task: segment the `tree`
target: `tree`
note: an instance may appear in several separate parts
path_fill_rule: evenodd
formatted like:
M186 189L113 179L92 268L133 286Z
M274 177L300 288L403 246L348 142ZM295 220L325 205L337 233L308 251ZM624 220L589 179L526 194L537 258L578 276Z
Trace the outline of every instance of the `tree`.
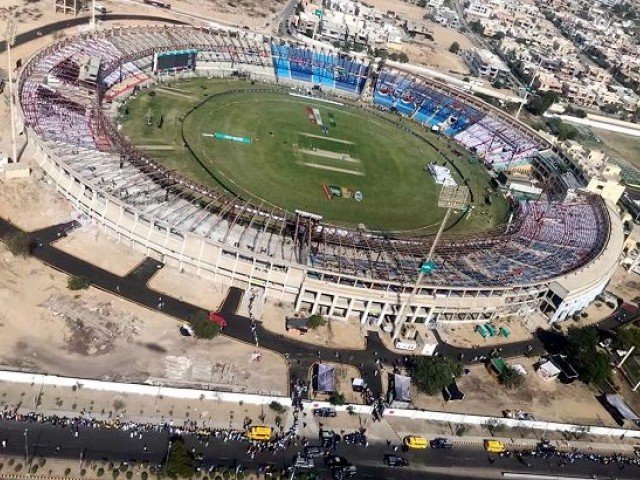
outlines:
M553 117L547 121L547 124L552 133L556 135L560 141L569 139L573 139L577 137L579 133L577 129L573 126L563 121L557 117Z
M205 312L200 311L188 317L188 320L197 338L210 339L214 338L220 333L220 325L210 320Z
M616 349L623 350L628 350L632 347L635 347L634 355L640 354L640 328L633 326L627 326L629 327L620 328L616 330L616 337L613 344Z
M194 458L186 447L182 438L175 438L172 442L169 450L165 468L165 473L170 477L175 478L179 477L186 478L192 477L196 471Z
M373 51L373 53L374 57L378 57L382 59L382 60L386 59L389 55L389 54L388 50L380 48L375 48Z
M28 256L32 251L35 246L35 243L27 233L21 232L12 233L7 235L2 239L6 245L7 249L14 255L24 257Z
M283 413L287 410L286 409L282 404L276 401L272 401L269 405L269 408L273 411L277 413Z
M337 406L343 405L346 403L346 399L344 395L344 394L334 391L331 395L329 399L330 403Z
M499 380L506 388L513 389L520 387L524 381L524 377L512 367L507 367L500 376Z
M543 115L553 104L557 98L557 93L549 91L545 91L531 96L528 101L526 107L528 111L535 115Z
M394 52L390 54L388 58L391 60L400 62L401 63L406 63L410 60L409 59L406 53L402 52L398 53Z
M582 381L588 384L598 384L610 378L612 369L610 363L608 354L598 349L597 344L599 340L599 336L595 327L572 327L568 329L566 352L569 359L579 374Z
M484 34L484 27L480 21L477 20L469 22L469 26L474 33L482 35Z
M417 359L411 367L411 375L420 391L432 396L439 394L444 387L450 384L453 379L459 377L462 372L462 365L447 357L422 357Z
M312 315L308 318L307 323L308 327L311 329L316 329L327 324L327 320L325 319L320 315L315 314L317 315Z
M460 48L460 46L458 42L454 41L451 45L450 44L449 51L455 54L457 54Z
M84 290L88 289L91 283L87 277L81 276L70 276L67 281L67 289L75 291L80 290Z

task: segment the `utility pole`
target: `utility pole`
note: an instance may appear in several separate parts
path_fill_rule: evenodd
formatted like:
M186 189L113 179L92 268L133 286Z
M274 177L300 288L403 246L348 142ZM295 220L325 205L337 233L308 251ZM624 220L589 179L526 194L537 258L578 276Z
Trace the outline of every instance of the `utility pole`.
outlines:
M13 73L13 69L11 53L11 48L15 42L16 28L14 19L11 15L7 20L5 27L4 36L6 43L8 68L7 69L8 74L9 92L10 115L12 150L12 160L15 164L18 160L17 155L15 107L14 100Z
M443 185L437 202L439 207L447 209L444 217L441 223L424 262L422 264L410 295L406 301L402 303L394 322L394 329L392 339L393 341L399 336L401 328L405 321L403 317L405 311L413 302L421 284L425 276L431 273L435 268L433 257L436 246L445 228L451 213L454 209L460 209L468 204L469 189L465 186L453 185Z

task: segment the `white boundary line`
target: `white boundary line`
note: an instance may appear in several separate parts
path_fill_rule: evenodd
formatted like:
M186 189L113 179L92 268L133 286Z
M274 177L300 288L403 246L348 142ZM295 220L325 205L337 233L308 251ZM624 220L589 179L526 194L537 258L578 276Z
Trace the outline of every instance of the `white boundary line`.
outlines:
M274 401L286 406L292 406L292 401L290 397L267 396L255 394L245 394L207 390L166 387L155 385L110 382L94 380L0 370L0 381L25 384L83 388L89 390L108 392L136 394L156 397L161 395L165 397L186 399L223 401L237 403L241 401L248 404L259 405L267 405ZM592 435L628 438L640 438L640 430L537 421L531 421L443 412L387 408L384 412L385 417L398 417L436 422L472 425L502 425L508 428L521 428L533 430L570 432ZM372 414L372 407L364 405L344 405L333 407L338 411L344 412L349 411L358 414ZM306 408L331 407L330 402L309 402Z
M295 97L301 98L306 100L310 100L320 102L336 105L340 106L344 106L344 104L340 102L333 101L314 97L290 92L289 95Z

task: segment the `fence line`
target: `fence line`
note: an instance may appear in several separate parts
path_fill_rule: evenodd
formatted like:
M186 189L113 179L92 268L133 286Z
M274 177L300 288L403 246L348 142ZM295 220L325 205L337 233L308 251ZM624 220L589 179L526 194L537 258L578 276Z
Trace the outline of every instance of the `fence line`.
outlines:
M267 405L275 401L284 406L292 406L292 400L288 397L273 396L194 389L167 387L150 384L141 384L123 383L10 371L0 370L0 382L9 382L25 384L56 386L106 392L123 393L156 397L160 396L179 399L207 400L256 405ZM492 427L520 428L532 430L567 432L590 435L626 438L640 438L640 430L551 422L524 420L436 411L387 408L382 414L388 418L404 418L434 422ZM354 404L350 405L332 406L339 412L368 415L374 411L372 406ZM331 403L320 401L305 402L306 408L331 407Z

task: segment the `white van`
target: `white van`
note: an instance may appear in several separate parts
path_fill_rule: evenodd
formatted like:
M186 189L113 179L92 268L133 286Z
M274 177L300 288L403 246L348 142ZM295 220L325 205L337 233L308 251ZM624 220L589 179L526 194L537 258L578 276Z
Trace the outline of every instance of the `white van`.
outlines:
M396 340L394 345L396 349L401 350L412 351L416 349L417 347L417 342L414 340Z

